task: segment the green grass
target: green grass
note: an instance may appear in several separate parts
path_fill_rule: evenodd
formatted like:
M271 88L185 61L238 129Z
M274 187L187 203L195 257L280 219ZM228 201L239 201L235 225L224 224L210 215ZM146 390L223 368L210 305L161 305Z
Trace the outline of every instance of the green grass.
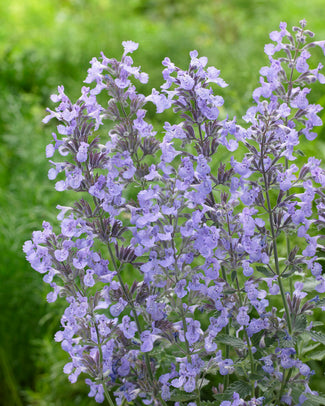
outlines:
M210 64L221 68L221 76L231 85L223 91L226 111L239 117L244 113L251 100L251 93L258 81L258 71L267 61L263 51L269 32L277 29L280 21L288 21L289 27L305 17L318 39L325 39L324 13L323 0L312 0L307 4L302 0L201 0L118 0L13 0L0 2L0 86L1 90L0 107L0 245L1 249L0 274L0 404L11 406L29 405L42 406L90 405L94 403L86 397L87 389L83 384L71 385L61 370L67 356L51 338L58 328L62 304L48 305L45 300L47 289L40 275L30 269L21 250L23 242L31 237L32 231L40 228L43 219L56 223L56 204L63 203L64 197L55 192L47 177L48 165L44 152L54 126L45 127L41 123L50 95L62 83L73 100L78 97L91 58L103 51L108 56L120 57L122 40L133 39L141 44L134 56L135 62L151 75L149 85L139 88L143 93L148 94L151 87L159 88L161 82L161 60L168 55L177 65L186 68L189 50L197 49L200 55L208 56ZM316 150L325 157L324 130L321 130L320 139L307 148L312 155ZM317 85L312 96L315 102L321 98L324 90ZM162 116L154 121L159 125L165 120ZM154 116L154 109L150 109L150 116Z

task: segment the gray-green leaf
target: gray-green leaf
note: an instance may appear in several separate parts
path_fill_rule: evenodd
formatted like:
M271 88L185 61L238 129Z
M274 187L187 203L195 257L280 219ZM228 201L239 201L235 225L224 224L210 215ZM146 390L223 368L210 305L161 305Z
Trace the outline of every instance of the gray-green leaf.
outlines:
M246 343L242 340L239 338L234 337L223 334L218 334L215 339L217 342L225 344L235 348L244 348L246 347Z

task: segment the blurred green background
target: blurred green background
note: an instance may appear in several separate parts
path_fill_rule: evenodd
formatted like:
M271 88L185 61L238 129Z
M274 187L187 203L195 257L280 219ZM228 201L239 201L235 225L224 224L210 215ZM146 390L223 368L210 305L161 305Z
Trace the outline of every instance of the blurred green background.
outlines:
M150 75L149 85L140 87L144 95L161 85L161 60L168 55L178 66L187 67L189 50L197 49L200 55L208 55L209 63L221 69L221 75L230 85L224 92L226 110L231 115L242 116L249 105L252 91L257 85L259 68L268 62L262 48L268 41L268 33L278 29L279 21L287 21L289 26L295 25L305 17L309 28L316 33L318 39L325 39L325 0L291 0L49 0L0 0L0 245L0 405L7 406L35 405L41 406L94 405L93 400L87 397L88 389L82 382L71 385L62 371L67 356L53 340L53 334L58 328L64 303L46 304L47 289L41 276L30 268L22 252L23 242L30 238L33 230L40 229L43 219L56 223L56 205L63 202L63 197L54 191L54 185L47 179L48 163L45 157L45 146L49 142L54 125L45 127L41 122L47 106L51 104L49 98L61 83L73 101L80 95L80 90L92 57L103 51L108 56L121 57L121 41L131 39L141 44L134 56L135 63ZM325 158L325 131L320 129L320 136L309 148L310 152ZM325 89L316 85L309 100L325 104L324 96ZM321 51L315 50L315 65L319 60L325 61ZM324 376L315 376L315 382L320 388Z

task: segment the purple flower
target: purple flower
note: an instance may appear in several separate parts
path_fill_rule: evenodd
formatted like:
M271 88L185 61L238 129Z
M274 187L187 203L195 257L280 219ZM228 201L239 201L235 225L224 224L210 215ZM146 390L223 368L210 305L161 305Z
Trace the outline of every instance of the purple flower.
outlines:
M87 153L89 146L89 144L84 142L81 142L77 153L76 158L78 162L85 162L87 159Z
M123 41L122 44L124 48L124 53L125 55L129 53L132 53L139 48L138 47L139 44L135 42L128 40L130 41Z
M293 348L283 348L281 349L277 349L277 352L278 356L280 359L281 366L286 369L293 367L296 365L296 360L293 358L291 356L296 353L295 349Z
M95 281L93 275L94 277L94 271L91 269L87 269L86 273L84 277L84 282L85 286L90 287L94 286L95 285Z
M154 342L159 338L159 336L155 334L150 333L150 331L148 330L146 330L141 333L141 337L140 337L142 342L141 347L141 351L144 352L148 352L152 351Z
M197 166L196 171L200 179L205 179L206 175L208 175L209 174L211 170L207 162L207 161L203 155L199 155L197 159Z
M54 283L50 283L50 285L54 290L47 295L47 301L50 303L55 302L61 289L62 289L61 287Z
M187 330L185 336L189 344L191 345L198 341L199 340L201 335L203 332L200 327L201 325L199 321L197 320L189 319L187 322Z
M66 174L67 178L66 179L65 186L68 187L72 187L70 188L75 189L79 188L80 185L84 177L83 178L82 170L79 168L75 167L72 171L67 171Z
M207 82L212 82L217 84L221 87L223 88L227 86L229 85L223 80L223 79L219 77L220 73L220 70L219 70L214 67L208 67L207 70Z
M164 311L165 305L162 303L156 303L157 295L150 295L146 300L146 309L147 311L151 316L154 321L162 320L165 316L166 314Z
M159 94L157 90L156 92L156 89L152 89L152 94L146 98L148 99L146 100L150 101L155 104L157 109L157 113L161 113L165 110L171 107L172 102L171 101L171 100L162 94Z
M250 262L246 260L245 259L242 263L243 270L243 274L247 277L249 277L253 274L254 270L250 265Z
M196 387L196 378L204 364L204 362L196 354L191 357L191 362L187 361L181 362L180 367L179 374L179 378L173 379L171 385L177 388L183 387L184 391L190 393L194 391Z
M277 180L279 181L280 189L284 191L285 191L289 190L292 186L292 181L294 181L296 180L296 176L292 173L298 171L298 167L295 165L291 165L291 167L283 173L279 172Z
M133 338L137 330L137 327L135 322L131 320L129 316L124 316L122 320L122 324L119 325L119 327L122 331L124 335L127 339L129 339Z
M234 364L233 360L229 359L226 359L218 363L219 367L219 373L224 376L225 375L227 375L233 373L234 369L232 365Z
M295 291L293 293L295 296L301 299L308 295L306 294L308 293L302 292L303 287L304 289L304 284L301 282L298 281L294 283Z
M297 59L296 62L296 70L301 73L302 73L306 72L309 68L309 66L306 61L306 60L310 58L311 54L306 50L303 50Z
M175 292L178 297L181 298L185 297L187 294L187 290L184 289L187 283L186 279L180 279L182 280L178 281L175 287Z
M243 306L238 309L238 314L236 318L237 322L241 325L243 326L247 326L249 323L250 318L247 313L248 309L248 307L247 306Z
M194 86L195 82L193 78L188 74L183 72L179 72L178 74L178 78L180 82L180 86L185 90L192 90Z
M272 355L269 355L262 358L260 359L264 362L264 366L263 364L262 369L266 372L270 374L274 372L274 368L272 359Z
M249 337L251 337L255 334L264 329L268 328L269 324L267 319L255 319L255 318L251 320L246 330Z
M110 312L113 317L116 317L120 315L120 314L125 308L127 304L127 300L126 302L123 298L120 298L118 302L110 307Z

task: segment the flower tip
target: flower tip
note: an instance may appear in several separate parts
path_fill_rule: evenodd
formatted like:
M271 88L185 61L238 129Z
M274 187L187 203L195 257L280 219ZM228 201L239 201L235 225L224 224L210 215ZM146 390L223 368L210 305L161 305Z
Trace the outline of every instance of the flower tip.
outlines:
M307 25L306 19L303 19L299 21L300 26L303 28Z
M131 53L138 49L139 44L133 41L129 40L130 41L124 41L123 40L122 45L124 48L124 53L125 55L129 53Z

